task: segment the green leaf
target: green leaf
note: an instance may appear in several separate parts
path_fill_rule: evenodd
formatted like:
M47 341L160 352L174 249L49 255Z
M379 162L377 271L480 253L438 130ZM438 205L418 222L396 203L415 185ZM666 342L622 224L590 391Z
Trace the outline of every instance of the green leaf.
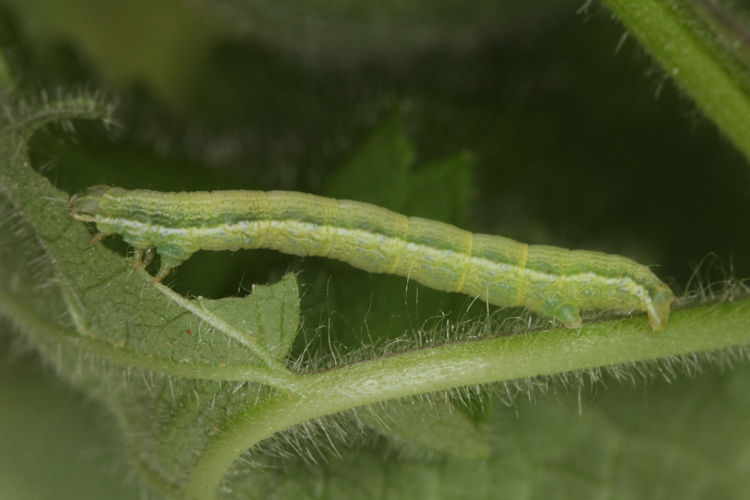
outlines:
M289 274L278 284L258 287L247 297L213 301L185 299L162 284L154 283L145 272L133 269L131 260L120 256L100 244L90 246L91 235L85 226L69 218L66 207L69 196L53 187L46 179L32 170L25 155L26 139L38 126L55 119L107 117L107 108L86 96L39 106L13 117L0 131L0 209L4 210L0 231L4 244L0 246L0 312L31 340L43 357L54 365L58 373L104 403L117 418L134 461L154 487L171 496L177 495L198 456L191 451L205 447L219 428L260 402L288 389L295 376L282 363L298 330L299 300L295 276ZM255 379L268 385L253 384Z
M142 368L219 380L227 378L227 371L235 371L234 378L246 379L248 369L255 365L265 372L264 365L278 368L269 352L254 339L229 327L229 323L238 319L236 313L229 311L227 318L200 309L162 285L150 286L148 274L133 271L132 263L100 245L90 246L91 236L85 226L71 219L66 210L68 195L52 187L46 179L33 172L24 157L9 153L25 144L15 128L9 127L1 139L0 150L4 158L14 158L0 169L0 179L11 202L24 223L28 224L44 251L40 259L51 264L56 292L67 310L71 323L61 322L58 313L50 315L47 305L33 299L25 303L12 296L4 306L47 319L48 328L58 330L58 339L109 359L131 363ZM22 125L28 131L50 119L72 115L97 116L97 102L79 99L66 103L56 103L50 108L31 113ZM288 325L296 330L296 288L287 286L283 289L294 295L286 303L290 306L283 310ZM38 282L18 284L30 294ZM282 348L289 343L288 333L284 333ZM9 283L20 282L11 272ZM113 297L117 297L117 307L112 307Z
M459 225L466 224L471 184L471 154L467 151L463 151L453 156L428 163L419 167L416 171L411 174L409 199L404 212L411 216L421 216Z
M296 278L293 273L287 273L279 283L272 285L253 285L251 295L239 298L232 297L214 300L200 298L196 302L202 307L220 317L237 330L256 340L277 359L282 360L289 354L299 327L299 295Z
M410 179L409 178L410 170L414 157L414 153L404 131L400 112L396 109L385 116L356 149L347 162L330 177L324 195L336 198L345 198L377 204L396 211L401 211L409 196Z
M20 500L75 498L80 500L119 499L130 499L139 497L138 482L121 458L122 450L115 422L100 408L94 405L83 396L60 384L51 370L44 370L37 356L26 353L19 355L18 350L10 348L12 337L6 334L8 325L0 320L0 430L0 498Z
M412 171L414 159L414 149L405 132L402 115L398 108L384 116L357 147L349 159L331 176L325 194L335 198L348 198L373 203L410 216L421 216L453 223L465 223L469 199L471 156L469 152L463 151L453 156L427 163Z

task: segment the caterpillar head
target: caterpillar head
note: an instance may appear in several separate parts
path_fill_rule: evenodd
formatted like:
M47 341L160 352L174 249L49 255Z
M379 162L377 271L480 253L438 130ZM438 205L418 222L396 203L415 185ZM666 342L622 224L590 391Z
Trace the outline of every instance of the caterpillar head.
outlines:
M90 222L94 221L100 199L109 188L108 186L99 185L90 187L83 191L72 196L68 204L68 211L71 217L81 221Z

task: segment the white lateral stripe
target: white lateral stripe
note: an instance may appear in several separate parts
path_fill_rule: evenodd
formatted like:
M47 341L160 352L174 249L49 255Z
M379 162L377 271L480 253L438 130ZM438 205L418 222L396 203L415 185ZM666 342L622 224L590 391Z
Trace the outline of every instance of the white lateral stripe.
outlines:
M227 223L212 227L173 228L124 219L96 216L97 223L109 224L111 226L125 227L136 235L153 231L166 238L180 236L186 239L191 239L190 233L199 231L204 235L220 239L229 232L240 232L253 224L284 224L294 226L297 232L311 232L319 230L321 225L307 222L290 220L284 221L269 220L257 221L243 221ZM577 274L560 276L524 267L521 271L537 281L546 281L551 283L559 279L570 280L586 285L595 280L605 286L618 286L628 288L633 295L642 299L650 317L658 317L652 299L645 288L629 277L607 278L590 271ZM353 241L370 241L376 238L403 241L393 237L358 229L334 227L333 231L338 237L347 238ZM407 241L403 251L419 254L431 253L446 257L465 255L451 250L435 248ZM512 267L518 272L520 266L512 264L494 261L481 257L471 256L470 261L475 265L485 267L498 267L500 273L509 272Z

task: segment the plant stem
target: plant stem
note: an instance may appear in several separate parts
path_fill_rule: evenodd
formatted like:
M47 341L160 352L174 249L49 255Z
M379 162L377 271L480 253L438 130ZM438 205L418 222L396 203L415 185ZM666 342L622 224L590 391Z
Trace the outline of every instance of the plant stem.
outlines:
M209 443L193 471L187 491L188 498L209 499L213 497L224 474L234 460L251 447L278 432L310 419L385 400L464 386L555 374L574 370L651 360L698 351L713 350L750 343L750 297L741 300L676 311L663 331L652 333L643 317L591 324L578 330L557 329L527 334L460 342L406 352L401 354L306 375L288 397L270 399L251 408Z
M604 0L605 4L610 8L650 54L658 61L668 75L673 78L695 101L706 116L713 120L743 154L750 160L750 98L747 87L743 85L743 80L747 82L748 70L738 63L733 54L717 42L714 35L707 29L693 10L683 2L671 0Z

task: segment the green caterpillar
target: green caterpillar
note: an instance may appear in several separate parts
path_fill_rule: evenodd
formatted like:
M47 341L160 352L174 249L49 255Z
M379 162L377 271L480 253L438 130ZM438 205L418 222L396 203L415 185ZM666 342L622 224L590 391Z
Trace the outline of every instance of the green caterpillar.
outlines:
M571 250L549 246L524 244L499 236L472 233L441 222L406 216L367 203L334 199L297 192L229 191L168 193L94 186L71 198L68 211L75 219L94 223L103 235L117 233L138 250L137 261L155 249L161 260L161 268L155 279L159 280L198 250L235 250L245 248L271 248L288 254L318 256L341 260L365 271L401 275L435 289L468 294L499 306L522 306L555 319L571 329L581 326L580 310L621 309L646 311L654 331L665 327L673 296L672 291L645 266L625 257L584 250Z

